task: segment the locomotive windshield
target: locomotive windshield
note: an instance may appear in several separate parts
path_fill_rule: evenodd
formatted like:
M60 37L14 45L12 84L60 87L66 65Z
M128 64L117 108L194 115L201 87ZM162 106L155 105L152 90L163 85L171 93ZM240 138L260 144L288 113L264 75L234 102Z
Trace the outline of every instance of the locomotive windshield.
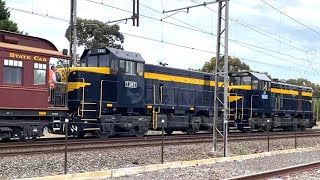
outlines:
M80 60L81 64L80 63L81 67L109 67L110 63L110 55L108 54L103 54L99 55L91 55L84 58Z
M243 77L230 77L231 83L231 85L251 85L251 77L249 76L245 76Z

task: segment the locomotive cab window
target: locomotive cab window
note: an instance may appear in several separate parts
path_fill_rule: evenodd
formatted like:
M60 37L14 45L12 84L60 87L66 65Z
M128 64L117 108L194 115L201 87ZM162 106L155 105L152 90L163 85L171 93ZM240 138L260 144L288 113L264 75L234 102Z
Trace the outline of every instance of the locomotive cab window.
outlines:
M36 63L34 63L34 85L40 85L47 84L45 83L46 81L46 68L47 70L46 64Z
M241 85L241 78L239 77L231 77L231 85Z
M142 76L143 76L143 63L136 62L130 61L120 60L120 64L119 67L121 72L124 72L129 75Z
M88 67L98 67L98 56L89 56L88 59Z
M260 81L256 80L253 80L252 83L252 89L254 90L258 90L259 88L259 83L258 82Z
M22 83L22 72L23 62L21 61L15 60L11 60L5 59L4 61L3 78L4 84L8 84L21 85Z
M251 77L249 76L244 76L246 77L242 77L241 80L241 84L244 85L251 85Z
M110 58L109 54L104 54L102 55L95 55L89 56L85 58L81 59L80 64L81 67L109 67L110 65Z
M261 90L268 91L270 90L270 82L265 81L261 81L260 85L261 83L260 88Z
M103 54L105 55L100 55L99 58L99 67L108 67L109 65L109 54Z

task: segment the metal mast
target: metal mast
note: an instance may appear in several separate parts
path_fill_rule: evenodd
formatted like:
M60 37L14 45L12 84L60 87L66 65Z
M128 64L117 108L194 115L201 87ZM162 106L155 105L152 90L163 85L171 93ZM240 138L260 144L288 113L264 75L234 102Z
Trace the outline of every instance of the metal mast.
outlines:
M76 66L77 54L77 0L71 0L70 17L70 48L69 46L70 55L72 55L72 63L74 67Z
M192 6L185 7L167 11L163 11L163 13L167 13L171 12L180 11L186 9L189 13L189 9L201 6L205 6L209 4L218 3L218 11L217 34L216 58L215 74L214 103L213 131L213 152L217 151L216 130L216 124L218 121L218 106L221 101L218 96L219 75L223 75L224 81L223 85L224 89L224 94L223 103L223 129L224 135L223 133L224 141L224 156L228 155L227 154L227 149L228 127L229 116L228 111L228 68L228 42L229 20L229 0L218 0L210 2L205 2L201 4ZM223 66L224 68L220 70L218 65L221 60L224 60ZM224 54L223 58L220 58L221 46L224 48ZM221 40L224 33L224 44ZM222 20L224 20L224 27L222 27ZM222 13L224 10L224 14Z
M220 100L218 96L218 81L219 75L223 75L224 82L223 85L224 89L223 104L223 128L224 150L224 156L227 156L228 130L229 115L228 104L228 57L229 59L228 52L228 42L229 20L229 0L225 1L220 1L218 5L218 16L217 35L216 56L215 77L215 81L214 104L214 109L213 132L213 151L216 151L216 124L218 121L218 106ZM225 48L224 49L224 53L223 57L220 57L221 51L221 47ZM219 63L223 60L223 69L219 69ZM224 33L224 44L221 40ZM222 20L224 20L224 28L222 28Z

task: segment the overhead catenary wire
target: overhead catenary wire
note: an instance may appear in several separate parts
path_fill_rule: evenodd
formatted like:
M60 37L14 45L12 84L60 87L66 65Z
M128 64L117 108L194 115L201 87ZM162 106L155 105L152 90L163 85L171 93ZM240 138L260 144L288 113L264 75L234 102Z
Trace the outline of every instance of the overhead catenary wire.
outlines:
M298 48L285 42L279 40L265 33L261 32L260 33L273 39L283 43L287 45L303 52L303 53L307 53L309 51L306 51L300 48ZM196 29L191 28L187 28L187 29L210 35L216 36L216 34L207 31L197 27L196 28ZM140 3L140 5L154 11L158 13L163 14L163 13L155 9ZM194 26L182 21L170 16L166 16L168 17L183 23L184 24L192 27L196 27L195 26ZM178 26L182 28L185 28L185 26L182 26L165 21L161 20L163 22L173 25ZM239 21L240 23L241 24L253 30L255 29L249 27L251 26L246 24ZM150 18L148 19L153 18L151 19L156 20L160 21L158 19L150 17L142 15L144 16L142 17ZM258 46L247 43L244 44L251 46L258 47L260 46ZM280 51L276 52L283 55L285 55L290 56L290 54L280 53ZM306 59L298 58L299 59L305 61L309 63L310 61ZM239 42L241 41L237 41L229 38L230 41L233 42ZM270 52L275 52L274 50L266 49L268 48L263 48L265 50L272 51ZM215 12L217 12L208 7L206 7ZM319 65L320 65L320 63L314 63ZM196 1L191 0L191 1L196 2ZM260 31L254 30L258 32ZM320 58L319 56L316 57L318 57ZM261 48L263 47L259 47Z
M210 35L216 36L216 34L211 33L204 30L197 29L191 28L173 23L161 20L148 16L141 14L139 15L142 17L143 17L154 20L159 21L175 26L186 29ZM39 13L32 12L25 10L18 9L16 8L11 8L10 6L10 9L21 12L28 13L36 15L62 21L65 22L69 22L69 20L52 16L46 15ZM250 46L266 50L267 51L274 52L276 51L272 50L258 46L243 42L231 39L228 40L233 43L238 43L238 45L245 47L243 44ZM95 3L101 5L107 6L111 8L114 8L118 10L126 12L131 13L131 11L122 9L120 8L105 4L103 2L99 3L95 1L91 0L84 0L86 1ZM309 60L304 59L295 57L297 59L305 61L309 63ZM289 54L281 53L283 55L290 56ZM251 49L254 51L261 52L254 49ZM313 62L316 64L320 65L320 63ZM188 25L190 24L186 23L184 24ZM143 6L147 7L148 6L142 5ZM279 53L280 55L280 52L278 52Z
M313 32L319 36L320 36L320 32L310 27L296 19L283 12L274 6L269 3L268 3L264 0L259 0L270 7L275 10L289 18L299 24Z
M150 40L161 43L163 43L175 46L189 49L202 52L209 53L214 53L216 52L209 51L187 46L174 43L161 41L162 40L158 40L146 37L124 33L125 34L129 36L131 36L143 39ZM39 13L32 12L25 10L23 10L15 8L9 7L9 8L13 10L31 14L47 18L64 22L69 22L69 20L62 18L57 17L43 14ZM315 74L305 72L305 71L296 69L300 72L302 71L308 74L316 76ZM289 67L288 66L289 70L294 70L293 68ZM119 10L123 10L124 9L114 7ZM194 30L195 29L189 28L186 29L190 29ZM239 57L241 59L245 59L247 58L243 58ZM88 1L92 1L90 0L85 0ZM281 66L284 67L286 68L285 66ZM113 8L113 6L110 7ZM126 12L131 12L129 11L128 11ZM276 57L274 58L279 58L277 57ZM259 61L258 61L256 62L261 62ZM206 34L208 34L207 32ZM212 34L211 32L210 34Z
M301 46L307 49L317 51L316 49L309 47L293 40L288 39L283 37L279 37L279 36L274 34L270 32L268 32L260 28L253 25L251 25L245 22L235 18L231 17L229 17L230 20L240 25L256 32L270 38L274 40L285 44L289 46L298 50L306 52L307 51L300 48L299 48L287 43L276 38L274 37L277 37L287 41L291 43L293 43ZM206 6L205 8L213 12L217 13L217 11L211 8ZM200 4L201 3L194 0L189 0L198 4Z

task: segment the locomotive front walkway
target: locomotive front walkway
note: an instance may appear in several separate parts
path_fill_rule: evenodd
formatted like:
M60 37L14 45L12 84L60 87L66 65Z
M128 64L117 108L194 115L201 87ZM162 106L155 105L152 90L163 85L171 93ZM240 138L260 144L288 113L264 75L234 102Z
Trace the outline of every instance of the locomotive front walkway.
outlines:
M92 179L103 179L107 178L128 176L138 174L158 171L161 170L180 168L187 168L192 166L211 165L216 163L237 161L241 161L279 155L285 155L293 153L312 152L320 150L320 145L315 147L307 148L302 148L286 150L280 150L276 151L245 155L240 155L228 157L224 157L204 159L188 161L182 161L159 164L150 165L126 168L115 169L103 171L80 173L53 176L39 177L27 178L22 180L59 180Z

